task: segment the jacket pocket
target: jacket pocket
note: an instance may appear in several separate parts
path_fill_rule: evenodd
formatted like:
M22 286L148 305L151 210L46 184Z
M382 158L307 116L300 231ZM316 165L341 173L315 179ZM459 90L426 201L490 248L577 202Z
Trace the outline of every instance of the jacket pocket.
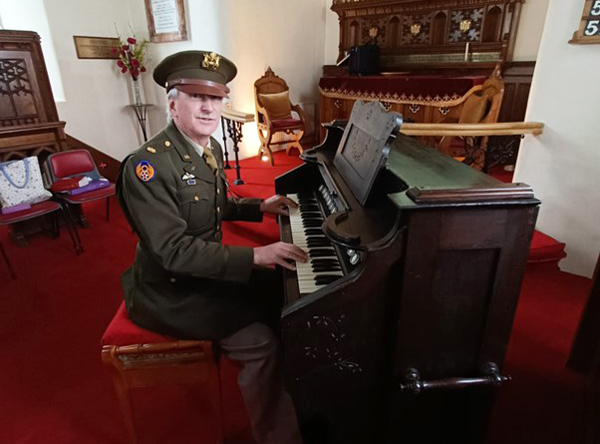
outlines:
M196 231L214 224L215 218L214 201L215 197L214 186L215 185L198 180L197 184L193 186L189 186L178 190L177 195L179 202L179 206L181 217L187 222L187 231Z

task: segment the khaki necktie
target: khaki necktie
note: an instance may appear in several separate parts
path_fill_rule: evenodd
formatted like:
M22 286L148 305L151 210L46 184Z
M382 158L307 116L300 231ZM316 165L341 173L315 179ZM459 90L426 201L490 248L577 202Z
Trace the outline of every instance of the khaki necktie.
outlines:
M218 164L216 159L211 149L207 148L204 149L203 157L207 165L211 168L212 172L216 175L218 171Z

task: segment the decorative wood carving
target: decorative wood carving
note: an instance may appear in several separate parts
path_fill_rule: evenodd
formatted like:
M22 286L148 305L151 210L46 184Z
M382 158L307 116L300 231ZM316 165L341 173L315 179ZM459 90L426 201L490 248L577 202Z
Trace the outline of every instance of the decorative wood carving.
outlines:
M339 61L343 58L351 47L376 42L381 48L381 67L388 69L417 65L421 66L470 62L491 63L511 61L518 22L522 0L335 0L331 9L339 15L340 29Z
M38 34L27 31L12 31L0 30L0 127L6 127L58 121L58 115L52 93Z
M59 120L42 52L39 35L35 32L0 30L0 161L30 156L34 155L40 157L40 164L48 154L67 149L64 129L65 123Z

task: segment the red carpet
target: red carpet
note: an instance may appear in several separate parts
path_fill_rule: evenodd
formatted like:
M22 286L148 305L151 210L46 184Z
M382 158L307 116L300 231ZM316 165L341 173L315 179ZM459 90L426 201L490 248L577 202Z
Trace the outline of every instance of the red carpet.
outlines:
M101 202L84 208L92 227L81 232L86 253L76 257L64 228L59 239L51 239L41 235L31 238L29 247L19 248L9 241L6 229L0 230L0 237L19 277L15 282L10 279L4 263L0 260L0 337L2 353L0 360L0 444L126 444L125 434L110 378L104 371L100 359L100 337L122 300L118 275L132 262L135 240L115 202L110 223L103 221L104 207ZM589 290L590 280L559 272L552 264L530 264L527 270L505 369L514 379L501 390L490 430L490 444L559 444L577 442L577 428L581 426L582 384L578 376L565 370L564 365L583 305ZM204 413L208 407L201 393L184 388L139 390L134 397L140 444L179 444L211 442L210 425ZM299 163L297 158L276 154L276 169L253 158L243 162L242 176L248 185L233 187L239 194L267 197L273 193L273 178ZM223 369L226 434L235 444L251 443L247 420L235 380L236 373L234 365L226 364ZM275 219L267 219L263 224L227 223L225 240L229 243L255 245L278 240Z

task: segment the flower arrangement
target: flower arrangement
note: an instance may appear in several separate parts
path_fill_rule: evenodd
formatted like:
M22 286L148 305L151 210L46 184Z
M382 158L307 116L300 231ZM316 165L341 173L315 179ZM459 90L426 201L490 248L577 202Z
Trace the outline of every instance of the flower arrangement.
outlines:
M134 81L136 81L141 73L146 72L146 69L144 65L145 53L149 42L146 39L139 41L133 37L128 37L125 43L119 38L119 46L112 49L113 53L118 54L117 65L122 73L126 74L129 73Z

